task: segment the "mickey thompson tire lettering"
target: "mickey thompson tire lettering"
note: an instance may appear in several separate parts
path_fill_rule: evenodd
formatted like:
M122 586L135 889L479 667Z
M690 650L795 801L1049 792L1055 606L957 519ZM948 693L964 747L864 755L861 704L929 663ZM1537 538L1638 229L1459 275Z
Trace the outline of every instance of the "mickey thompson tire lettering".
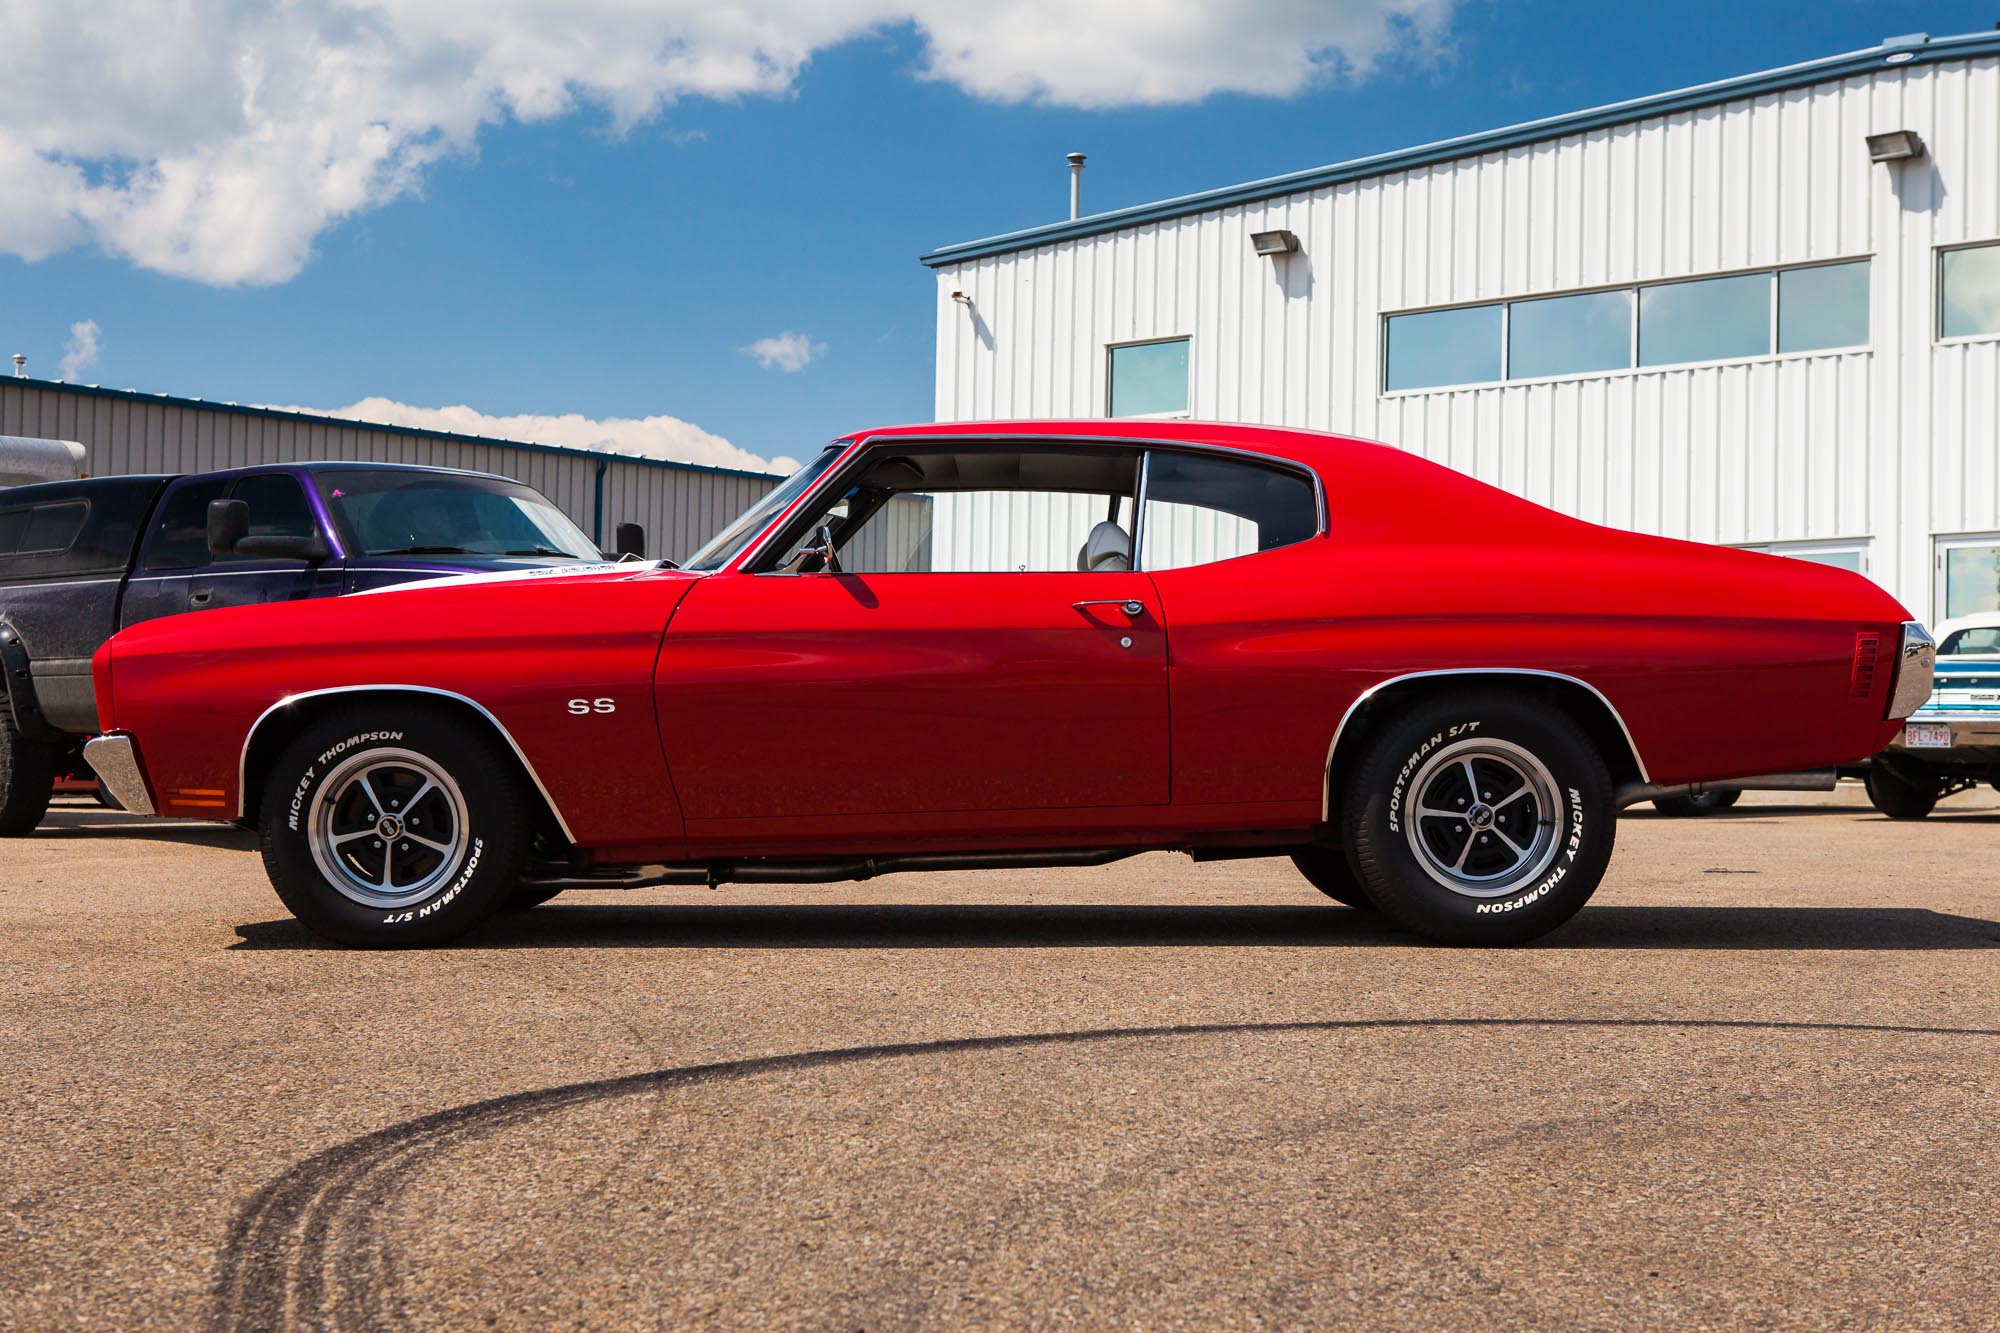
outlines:
M1496 901L1483 901L1477 904L1476 911L1482 915L1517 910L1531 904L1546 895L1566 876L1582 844L1584 823L1581 793L1572 787L1567 790L1570 834L1557 865L1532 888L1514 897Z
M1419 933L1447 943L1520 943L1554 929L1582 909L1601 879L1616 835L1611 781L1603 760L1575 720L1533 695L1479 689L1414 701L1402 714L1378 726L1337 791L1337 821L1363 892L1386 916ZM1534 856L1523 855L1523 872L1533 868L1533 876L1515 886L1497 871L1487 883L1458 886L1459 877L1434 875L1414 851L1410 822L1423 794L1413 788L1421 776L1434 801L1440 771L1460 754L1513 756L1523 768L1547 775L1535 803L1541 805L1534 830L1514 829Z
M300 728L271 767L264 791L260 832L266 870L283 904L314 934L337 943L366 947L408 947L441 943L465 932L496 911L516 888L536 817L520 774L496 736L478 723L434 706L403 700L360 701ZM377 750L385 763L409 762L414 755L454 783L464 805L455 866L447 874L435 868L419 870L437 886L425 896L374 907L342 891L321 862L314 857L313 839L326 836L330 808L320 802L344 798L326 785L336 772L340 790L352 792L357 765L369 767ZM396 837L391 820L383 836Z
M352 749L373 742L400 742L405 738L402 731L375 731L351 736L333 745L318 756L302 773L286 808L288 827L294 832L300 831L306 797L314 781L331 761Z

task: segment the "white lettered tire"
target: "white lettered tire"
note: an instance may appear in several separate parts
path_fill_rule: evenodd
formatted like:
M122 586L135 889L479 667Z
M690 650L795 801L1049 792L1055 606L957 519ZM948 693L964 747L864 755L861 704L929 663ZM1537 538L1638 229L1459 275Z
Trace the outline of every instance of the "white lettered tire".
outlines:
M315 934L337 943L368 947L405 947L438 944L461 934L503 906L516 888L532 831L528 808L514 766L490 734L449 714L394 701L353 706L308 725L281 753L265 784L259 822L266 871L285 906Z
M1445 943L1511 944L1533 939L1565 923L1583 907L1603 877L1615 840L1616 822L1611 783L1604 761L1582 729L1562 711L1525 697L1479 690L1423 702L1378 730L1344 788L1342 829L1361 887L1379 911L1414 931Z

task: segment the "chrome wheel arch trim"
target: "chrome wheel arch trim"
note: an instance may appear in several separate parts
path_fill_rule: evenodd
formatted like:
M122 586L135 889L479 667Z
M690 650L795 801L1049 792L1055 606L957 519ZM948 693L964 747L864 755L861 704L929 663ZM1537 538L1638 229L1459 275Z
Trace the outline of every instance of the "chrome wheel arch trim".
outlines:
M1414 679L1481 676L1532 677L1557 680L1581 687L1598 700L1617 724L1639 772L1641 783L1650 783L1650 777L1642 755L1622 715L1603 692L1589 682L1573 675L1544 669L1509 667L1466 667L1412 671L1385 678L1364 690L1345 710L1329 743L1322 776L1322 821L1332 818L1331 804L1332 764L1339 742L1356 713L1373 697L1389 687Z
M472 708L504 739L549 809L565 839L573 845L578 844L559 806L522 748L505 725L485 706L464 694L439 688L418 685L381 683L316 689L286 696L264 710L253 723L246 734L239 753L237 820L245 819L247 808L247 760L252 743L266 721L287 707L307 700L335 695L363 693L382 694L415 694L448 699Z

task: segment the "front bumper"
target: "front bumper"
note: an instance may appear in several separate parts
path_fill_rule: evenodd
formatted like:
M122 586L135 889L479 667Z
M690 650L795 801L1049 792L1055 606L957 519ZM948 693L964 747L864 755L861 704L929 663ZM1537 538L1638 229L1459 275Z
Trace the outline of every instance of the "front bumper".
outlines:
M127 812L148 816L154 815L156 811L142 774L135 745L131 737L122 733L112 733L89 740L83 748L83 756L104 786Z

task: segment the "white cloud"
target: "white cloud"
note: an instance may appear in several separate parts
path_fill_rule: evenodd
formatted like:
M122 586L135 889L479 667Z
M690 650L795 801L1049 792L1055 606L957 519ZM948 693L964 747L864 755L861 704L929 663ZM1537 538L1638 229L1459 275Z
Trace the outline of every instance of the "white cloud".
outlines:
M59 378L64 381L74 381L78 375L96 365L101 355L101 328L95 321L84 320L72 323L64 355L59 367Z
M594 419L577 414L495 416L465 406L423 407L372 396L345 407L331 409L285 406L275 410L302 412L393 425L617 453L763 472L790 472L798 466L797 460L783 457L767 460L685 420L670 416Z
M789 374L801 371L814 360L823 355L826 349L825 344L812 341L808 335L791 331L785 331L773 336L760 339L738 350L757 359L763 367Z
M683 99L785 95L812 54L870 31L913 24L924 44L918 74L990 100L1088 107L1186 102L1223 92L1286 97L1322 81L1366 78L1390 57L1437 49L1454 0L991 0L579 0L196 0L8 0L0 41L0 250L31 260L89 243L142 267L221 285L284 282L308 262L315 239L330 225L419 189L432 164L473 152L481 128L508 119L539 122L592 106L624 132Z

